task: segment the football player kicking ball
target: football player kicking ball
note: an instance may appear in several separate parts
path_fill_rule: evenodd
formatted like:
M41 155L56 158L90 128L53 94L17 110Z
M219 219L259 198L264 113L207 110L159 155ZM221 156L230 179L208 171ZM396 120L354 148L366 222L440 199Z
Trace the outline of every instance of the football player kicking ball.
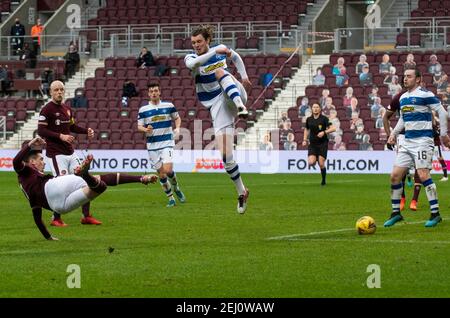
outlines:
M14 169L18 175L19 184L30 204L36 226L47 240L57 240L48 231L42 220L42 208L62 214L68 213L93 200L106 190L107 186L113 186L125 183L141 183L146 185L157 181L157 176L153 175L135 176L123 174L107 174L99 176L92 176L88 171L93 158L92 154L88 156L81 165L75 168L74 175L67 175L55 177L44 174L45 163L41 152L46 142L38 136L29 142L25 142L23 147L15 157L13 161Z

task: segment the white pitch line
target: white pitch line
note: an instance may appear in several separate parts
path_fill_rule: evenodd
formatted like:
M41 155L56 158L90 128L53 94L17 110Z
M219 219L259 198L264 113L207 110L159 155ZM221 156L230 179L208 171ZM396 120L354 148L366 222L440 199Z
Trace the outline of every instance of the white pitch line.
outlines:
M376 240L370 239L365 240L345 239L338 239L332 238L328 239L318 238L317 239L311 238L293 238L287 240L292 241L309 241L309 242L313 241L328 242L348 242L377 243L400 243L405 244L403 243L416 244L450 244L450 241L429 241L409 240L393 240L395 239L384 240L374 239Z
M331 230L306 233L295 234L279 236L271 237L265 239L268 240L291 240L294 238L311 236L323 234L337 233L339 232L354 231L357 229L353 228L343 228L341 229ZM426 222L424 221L415 221L411 222L403 222L399 224L395 225L396 227L404 225L413 224L420 224ZM447 218L443 218L444 221Z

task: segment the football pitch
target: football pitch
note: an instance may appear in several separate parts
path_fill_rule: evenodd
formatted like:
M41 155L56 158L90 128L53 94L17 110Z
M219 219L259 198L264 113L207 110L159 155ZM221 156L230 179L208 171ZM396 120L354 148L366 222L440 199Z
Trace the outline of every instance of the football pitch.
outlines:
M429 216L428 202L422 188L417 213L407 209L402 213L407 221L386 230L382 225L390 213L390 188L388 175L328 175L328 186L320 187L320 175L268 175L244 174L243 179L250 191L249 206L245 215L236 213L237 198L234 187L226 174L177 174L188 202L166 209L166 199L159 184L145 187L139 184L111 187L91 204L94 215L104 222L102 226L80 225L81 210L64 215L67 228L47 228L61 241L45 241L35 226L28 203L19 189L15 173L0 173L1 210L0 215L0 297L186 297L249 298L352 297L450 297L450 183L439 183L440 175L435 175L443 220L436 228L424 228L424 222ZM378 226L375 235L360 236L355 232L355 221L363 215L372 215ZM71 273L66 270L71 263L80 267L80 288L68 288L67 281ZM374 264L379 267L379 288L369 288L367 282ZM48 225L51 213L45 211L44 220ZM407 199L411 197L412 188L407 188Z

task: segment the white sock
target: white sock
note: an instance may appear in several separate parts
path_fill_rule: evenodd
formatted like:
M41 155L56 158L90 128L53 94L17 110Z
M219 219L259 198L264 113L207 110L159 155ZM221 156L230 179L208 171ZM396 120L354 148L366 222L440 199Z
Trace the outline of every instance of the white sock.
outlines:
M400 213L400 204L403 187L402 183L396 184L398 185L391 184L391 194L392 212L395 213Z
M237 108L244 107L245 107L243 102L241 98L239 90L235 83L230 74L226 74L221 78L219 79L219 83L223 89L226 94L232 99Z
M430 209L432 214L437 213L439 213L439 207L437 194L436 187L435 183L433 182L431 178L423 182L423 185L430 205Z
M243 183L242 179L240 175L239 168L236 162L232 161L230 163L226 163L225 165L225 169L234 183L236 187L237 191L239 195L243 195L245 192L245 187Z
M160 177L160 183L164 191L169 199L173 199L173 194L172 190L171 185L168 181L167 178L161 179Z

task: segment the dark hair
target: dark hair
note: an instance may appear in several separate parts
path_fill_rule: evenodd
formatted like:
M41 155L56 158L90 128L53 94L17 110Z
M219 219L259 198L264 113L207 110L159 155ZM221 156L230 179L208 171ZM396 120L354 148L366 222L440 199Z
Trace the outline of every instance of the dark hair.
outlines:
M155 87L156 87L160 88L160 84L156 82L153 82L148 84L148 89Z
M193 30L191 35L194 36L200 35L201 34L207 42L208 40L211 42L213 38L214 27L210 25L200 25L195 29Z
M420 70L417 68L407 68L409 69L405 69L405 72L409 70L413 70L414 72L415 77L420 78L422 77Z
M24 161L27 162L29 161L30 157L34 156L43 152L40 150L30 150L26 155L24 158ZM22 148L23 148L29 145L30 140L24 140L22 144Z

